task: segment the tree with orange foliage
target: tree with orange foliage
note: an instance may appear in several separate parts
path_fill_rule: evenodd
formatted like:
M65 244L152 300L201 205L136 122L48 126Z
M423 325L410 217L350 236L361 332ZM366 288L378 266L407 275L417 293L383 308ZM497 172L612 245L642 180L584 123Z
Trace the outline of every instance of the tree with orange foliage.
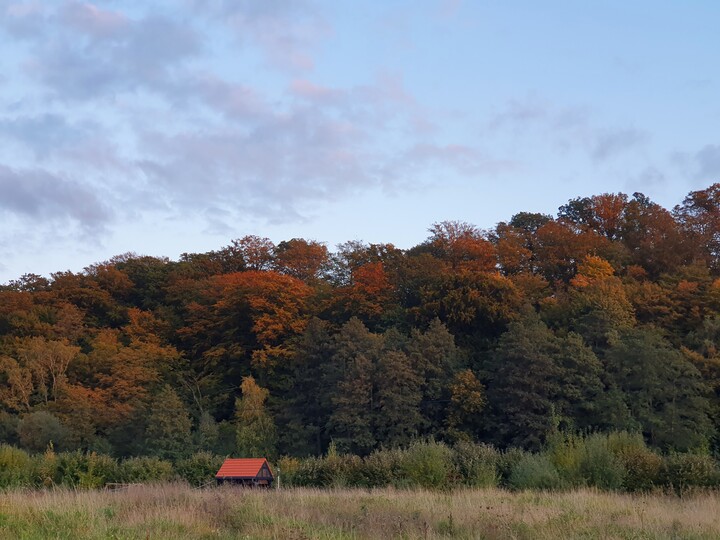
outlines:
M274 265L278 271L309 283L315 282L326 271L329 264L329 253L327 247L322 243L295 238L288 241L281 242L275 249Z
M461 270L492 271L496 268L497 261L494 247L481 233L476 227L465 222L453 221L444 221L432 225L429 230L431 235L427 242L435 256L439 259L447 262L453 271Z

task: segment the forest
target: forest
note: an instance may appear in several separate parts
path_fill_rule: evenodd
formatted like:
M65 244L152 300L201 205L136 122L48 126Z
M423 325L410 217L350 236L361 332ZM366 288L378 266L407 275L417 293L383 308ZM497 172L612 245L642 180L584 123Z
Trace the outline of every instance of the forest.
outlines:
M146 455L177 462L199 451L220 455L305 458L334 452L365 457L376 451L410 447L419 440L450 444L485 443L499 449L543 450L554 437L626 432L638 435L657 453L692 452L718 457L720 449L720 183L691 193L670 210L642 195L608 194L575 198L560 206L556 216L522 211L487 231L457 220L431 224L426 241L409 249L351 240L331 250L320 241L295 238L275 244L266 238L245 235L212 252L182 254L177 260L126 253L76 272L60 271L47 278L29 273L0 287L0 442L39 455L47 450L95 452L125 459Z

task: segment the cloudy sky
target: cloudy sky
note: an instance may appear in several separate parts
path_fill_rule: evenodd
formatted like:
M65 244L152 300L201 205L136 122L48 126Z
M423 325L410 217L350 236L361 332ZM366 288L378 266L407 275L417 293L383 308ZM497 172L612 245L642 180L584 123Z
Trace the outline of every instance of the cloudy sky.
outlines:
M94 3L60 0L0 1L0 283L31 272L75 271L123 252L170 256L220 248L235 238L254 233L278 241L299 236L334 244L353 239L410 247L424 240L430 223L452 218L488 228L522 210L552 213L569 198L606 192L642 192L669 208L690 192L720 181L720 2L712 1L675 2L608 0L574 1L346 0L105 0Z

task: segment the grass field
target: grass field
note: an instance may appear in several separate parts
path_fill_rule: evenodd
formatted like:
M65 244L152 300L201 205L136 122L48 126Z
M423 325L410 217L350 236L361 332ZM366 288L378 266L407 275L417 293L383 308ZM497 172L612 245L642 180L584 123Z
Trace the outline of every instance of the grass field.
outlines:
M323 538L525 538L529 539L588 538L720 538L720 493L695 494L681 498L661 495L623 495L584 490L564 493L529 492L513 493L500 490L459 490L447 493L416 490L332 490L294 489L278 491L245 491L231 488L195 490L179 484L139 486L121 492L56 490L0 492L0 538L16 539L151 538L275 538L284 539Z

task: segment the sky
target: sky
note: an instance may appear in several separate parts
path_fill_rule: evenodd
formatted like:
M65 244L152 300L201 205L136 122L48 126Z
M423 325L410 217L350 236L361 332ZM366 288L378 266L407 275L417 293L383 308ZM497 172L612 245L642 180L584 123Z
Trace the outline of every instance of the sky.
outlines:
M0 0L0 284L29 273L77 270L125 252L171 257L221 248L250 233L280 241L298 237L326 242L330 249L350 239L409 248L425 240L432 222L460 219L486 230L522 211L553 214L571 198L603 193L642 193L669 209L689 193L720 181L720 2L696 0L685 2L602 0L575 1L347 0L103 0L95 3L59 0Z

